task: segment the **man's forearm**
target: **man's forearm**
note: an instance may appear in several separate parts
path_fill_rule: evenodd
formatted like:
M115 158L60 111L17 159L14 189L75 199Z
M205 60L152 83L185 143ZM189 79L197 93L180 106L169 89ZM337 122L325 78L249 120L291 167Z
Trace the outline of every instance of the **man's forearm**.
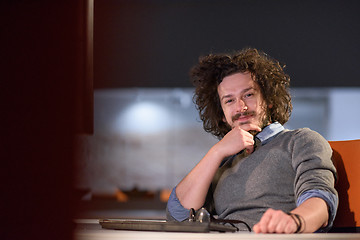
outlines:
M305 201L291 212L297 214L302 217L304 222L303 224L303 228L302 232L311 233L317 231L319 228L324 227L328 224L329 213L328 212L328 207L326 203L323 199L315 197L316 198L310 198Z
M215 148L212 148L196 166L192 170L176 187L176 194L179 200L184 207L188 209L193 208L196 210L202 207L204 204L207 193L212 180L222 160L222 156L217 152Z
M291 211L290 215L280 210L268 209L263 215L258 223L254 225L253 229L255 233L297 233L295 232L304 233L312 233L316 231L320 228L326 226L328 222L328 208L326 203L323 199L314 197L316 198L310 198L306 200L300 205L298 207ZM297 216L293 215L297 213Z
M187 209L193 208L197 210L203 206L210 185L218 169L220 164L224 158L238 153L244 149L246 149L251 153L254 147L254 138L248 131L252 130L257 131L261 131L261 128L253 124L249 124L234 128L225 135L218 143L213 146L205 156L183 180L178 185L176 189L176 194L181 204Z

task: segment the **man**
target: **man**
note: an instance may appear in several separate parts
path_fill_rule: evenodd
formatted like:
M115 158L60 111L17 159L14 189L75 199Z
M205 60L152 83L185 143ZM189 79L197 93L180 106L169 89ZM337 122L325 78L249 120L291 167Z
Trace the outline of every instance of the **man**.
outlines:
M329 230L335 217L338 201L337 193L334 187L336 171L331 160L332 151L327 141L317 133L307 128L292 130L284 129L283 125L288 121L292 108L291 99L288 90L290 80L279 63L256 49L246 49L231 55L209 55L200 59L199 63L191 70L191 77L196 88L194 97L205 129L220 139L180 183L173 190L167 205L167 215L169 220L183 221L187 219L191 208L197 210L204 207L220 219L242 220L257 233L293 233L323 231ZM245 226L238 224L239 230L246 230Z

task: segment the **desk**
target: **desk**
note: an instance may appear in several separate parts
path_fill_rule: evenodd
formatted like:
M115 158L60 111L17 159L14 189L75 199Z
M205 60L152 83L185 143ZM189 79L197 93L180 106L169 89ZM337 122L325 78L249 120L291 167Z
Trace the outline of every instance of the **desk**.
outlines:
M144 240L181 240L179 239L189 240L193 239L198 240L233 240L270 239L289 240L298 239L302 240L317 239L356 240L360 240L360 233L347 233L343 234L338 233L316 234L265 234L243 233L220 233L216 232L206 233L186 233L164 232L129 231L115 230L102 229L97 219L83 219L75 221L78 226L75 232L74 240L135 240L139 239Z

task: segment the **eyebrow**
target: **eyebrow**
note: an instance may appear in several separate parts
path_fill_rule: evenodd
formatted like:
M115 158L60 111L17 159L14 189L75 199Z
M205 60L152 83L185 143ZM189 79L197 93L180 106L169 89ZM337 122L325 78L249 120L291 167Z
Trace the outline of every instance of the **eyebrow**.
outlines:
M244 89L239 93L242 94L250 90L255 90L255 88L254 87L251 87ZM221 99L222 100L226 98L230 98L234 95L232 94L229 94L222 96Z

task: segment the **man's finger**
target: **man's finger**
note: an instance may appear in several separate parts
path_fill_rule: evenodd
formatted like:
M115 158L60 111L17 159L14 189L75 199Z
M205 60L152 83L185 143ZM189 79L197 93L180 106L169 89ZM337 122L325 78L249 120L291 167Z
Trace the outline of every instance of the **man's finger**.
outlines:
M261 218L258 224L257 223L258 227L258 233L267 233L268 231L268 225L271 220L272 215L270 213L269 215L269 210L265 212Z
M252 131L250 130L255 131L261 132L259 131L263 130L258 126L254 124L246 124L244 125L240 125L239 127L244 130L247 131Z
M247 147L246 148L246 152L247 154L251 154L254 150L254 146L252 145Z

